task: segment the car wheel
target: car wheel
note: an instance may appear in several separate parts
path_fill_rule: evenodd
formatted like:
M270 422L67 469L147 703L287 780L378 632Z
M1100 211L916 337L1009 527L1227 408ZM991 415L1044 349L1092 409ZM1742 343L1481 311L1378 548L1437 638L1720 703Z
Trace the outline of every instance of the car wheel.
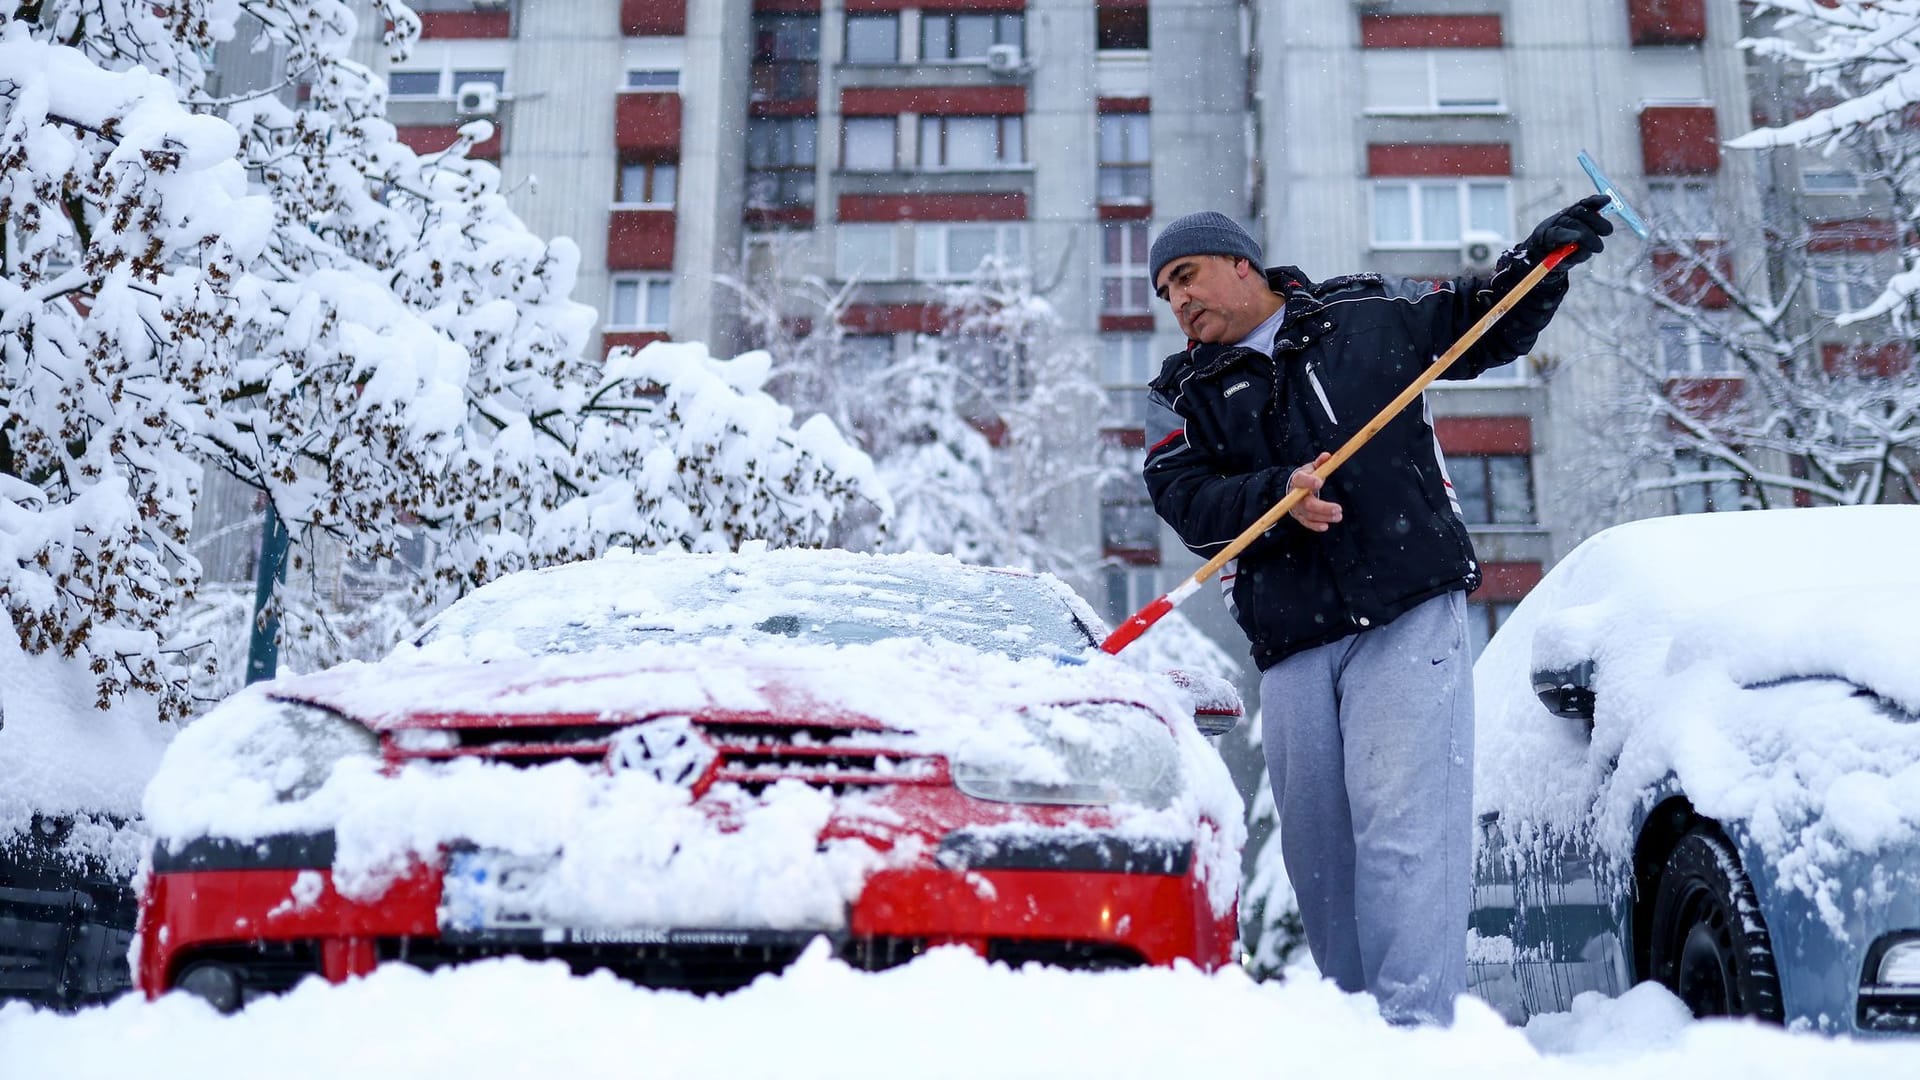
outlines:
M1680 998L1697 1017L1748 1016L1775 1022L1783 1021L1779 981L1769 935L1760 914L1755 893L1729 841L1715 829L1696 827L1682 837L1664 864L1657 886L1651 921L1650 957L1653 977Z

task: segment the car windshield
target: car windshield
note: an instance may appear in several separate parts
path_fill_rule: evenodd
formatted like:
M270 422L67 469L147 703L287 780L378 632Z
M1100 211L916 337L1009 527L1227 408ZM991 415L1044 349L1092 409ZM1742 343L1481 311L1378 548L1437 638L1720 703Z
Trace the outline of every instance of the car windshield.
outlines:
M756 556L632 556L597 560L504 579L454 604L426 629L419 643L456 639L480 646L509 641L516 650L537 654L576 653L673 640L760 639L846 645L896 638L954 641L976 649L1016 656L1078 654L1095 641L1051 583L1038 577L966 567L948 560L854 556L842 553L777 552Z

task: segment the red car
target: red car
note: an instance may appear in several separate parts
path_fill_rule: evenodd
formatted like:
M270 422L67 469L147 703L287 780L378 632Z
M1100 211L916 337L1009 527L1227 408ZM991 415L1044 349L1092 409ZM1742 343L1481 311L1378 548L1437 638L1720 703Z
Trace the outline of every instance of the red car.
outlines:
M605 968L643 985L725 991L789 964L809 941L824 936L851 966L884 969L940 944L961 944L993 959L1099 969L1185 960L1211 970L1233 959L1242 810L1224 766L1203 737L1232 727L1241 704L1224 679L1141 672L1097 651L1099 621L1054 578L971 567L943 557L789 551L731 555L621 555L505 578L459 601L388 659L252 686L189 726L171 745L145 800L156 841L142 895L135 979L149 997L182 987L229 1011L315 974L336 982L395 960L428 968L503 955L560 959L579 972Z

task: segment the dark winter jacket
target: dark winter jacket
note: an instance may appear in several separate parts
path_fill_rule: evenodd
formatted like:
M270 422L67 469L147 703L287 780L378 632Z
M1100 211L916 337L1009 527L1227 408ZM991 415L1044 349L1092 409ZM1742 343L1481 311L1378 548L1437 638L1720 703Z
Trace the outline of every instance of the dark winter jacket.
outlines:
M1440 285L1362 274L1313 283L1292 266L1267 270L1268 282L1287 304L1271 358L1249 347L1197 344L1168 358L1149 389L1154 408L1144 475L1156 509L1194 552L1211 558L1285 495L1292 471L1337 448L1410 384L1526 274L1529 266L1509 252L1490 277L1462 277ZM1423 400L1414 402L1326 481L1321 496L1342 506L1344 520L1317 534L1287 516L1222 570L1220 584L1262 670L1293 653L1386 623L1429 597L1479 586L1479 570ZM1468 379L1528 352L1567 291L1566 275L1552 272L1448 369L1445 378Z

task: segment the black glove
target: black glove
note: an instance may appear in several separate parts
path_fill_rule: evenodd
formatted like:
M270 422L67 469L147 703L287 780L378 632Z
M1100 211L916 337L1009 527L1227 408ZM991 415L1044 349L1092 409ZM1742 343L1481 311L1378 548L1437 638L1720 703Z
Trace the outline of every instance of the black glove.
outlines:
M1569 244L1577 246L1557 267L1564 268L1583 262L1604 249L1602 238L1613 233L1613 226L1601 213L1609 201L1608 195L1596 194L1587 197L1547 218L1536 227L1524 243L1523 247L1530 263L1537 264L1552 252Z

